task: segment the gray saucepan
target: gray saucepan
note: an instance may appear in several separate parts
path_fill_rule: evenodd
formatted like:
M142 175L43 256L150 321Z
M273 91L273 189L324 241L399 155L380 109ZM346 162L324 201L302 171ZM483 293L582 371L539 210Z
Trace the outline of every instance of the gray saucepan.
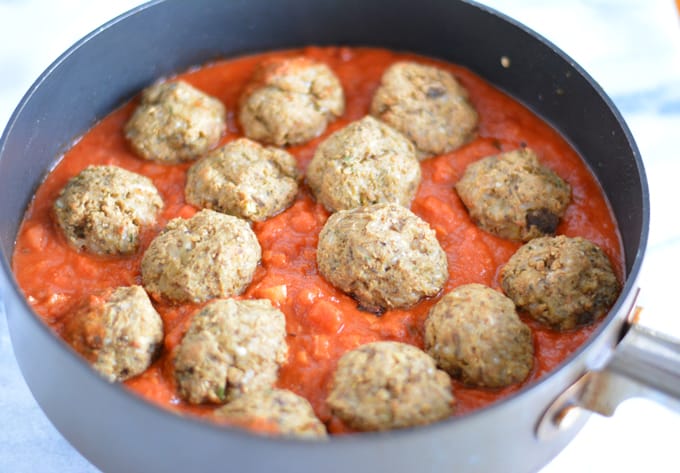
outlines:
M211 471L347 472L374 471L406 472L423 471L534 471L554 457L577 433L590 410L610 414L619 401L632 395L653 394L657 399L677 407L680 396L680 351L676 342L635 325L636 282L646 245L649 221L649 197L642 162L630 132L610 100L585 71L554 46L516 22L485 7L459 0L292 0L277 2L265 0L158 0L142 6L107 23L69 49L42 74L20 102L0 140L0 236L2 256L1 285L15 354L32 393L53 424L83 455L102 470L126 472ZM474 413L417 429L339 437L322 443L267 438L184 418L155 407L99 377L40 321L24 298L11 272L11 257L19 224L36 188L68 145L96 122L155 79L217 58L306 45L370 45L414 52L462 64L528 106L562 133L583 157L603 186L619 225L625 253L626 282L618 301L590 339L554 372L503 401Z

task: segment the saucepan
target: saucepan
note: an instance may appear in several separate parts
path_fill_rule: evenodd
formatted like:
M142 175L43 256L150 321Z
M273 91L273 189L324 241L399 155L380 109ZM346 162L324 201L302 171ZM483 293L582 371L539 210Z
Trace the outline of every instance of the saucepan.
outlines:
M139 7L97 29L66 52L40 76L17 107L0 141L0 236L2 256L1 284L13 346L20 368L36 400L57 429L91 462L105 471L274 471L309 472L386 471L533 471L550 461L576 434L591 410L609 415L620 401L633 395L648 395L677 408L680 404L680 344L636 325L637 279L645 251L649 222L649 195L642 162L630 132L611 101L581 67L554 46L516 22L485 7L461 0L344 0L290 0L282 3L265 0L158 0ZM336 437L323 443L267 438L178 416L150 404L99 377L43 324L27 303L11 272L11 256L20 221L36 188L68 145L96 122L154 80L218 58L307 45L367 45L409 51L462 64L528 106L565 136L588 163L603 187L618 223L624 248L626 281L619 299L588 341L555 371L500 402L473 413L416 429Z

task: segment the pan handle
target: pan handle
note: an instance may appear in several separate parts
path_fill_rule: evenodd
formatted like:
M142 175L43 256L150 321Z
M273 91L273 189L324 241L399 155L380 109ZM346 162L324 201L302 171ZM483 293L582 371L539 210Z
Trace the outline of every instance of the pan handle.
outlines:
M627 333L613 351L610 358L601 370L586 373L552 403L538 424L536 434L541 439L547 439L568 428L587 411L594 412L610 417L621 402L634 397L645 397L680 412L680 341L638 324L635 316L628 324ZM634 311L638 313L642 310L637 306Z

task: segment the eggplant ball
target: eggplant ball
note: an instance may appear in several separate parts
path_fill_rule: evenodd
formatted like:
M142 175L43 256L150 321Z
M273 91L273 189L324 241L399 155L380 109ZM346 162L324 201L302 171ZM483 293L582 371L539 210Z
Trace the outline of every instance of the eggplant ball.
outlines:
M421 180L421 170L412 143L397 131L371 117L367 116L346 126L332 134L318 146L307 170L307 181L317 200L330 212L349 209L365 205L391 202L409 206L416 193Z
M187 202L198 207L211 209L253 221L261 221L286 209L295 198L298 188L297 180L296 159L286 151L272 147L264 147L256 142L243 138L232 142L214 151L194 164L188 171L185 192Z
M469 102L467 90L448 72L438 68L410 62L398 62L389 67L382 76L381 83L374 96L371 105L371 114L398 130L415 143L420 159L453 151L463 145L473 137L478 120L477 112Z
M155 84L143 90L140 103L125 126L125 136L136 154L145 159L165 163L174 163L196 159L217 145L226 127L226 110L222 102L182 81Z
M482 229L499 237L514 240L527 241L533 238L554 234L559 223L570 201L571 187L555 173L540 163L536 154L531 149L523 148L484 158L468 165L463 176L456 185L456 189L471 217Z
M364 309L376 312L386 309L410 307L424 297L436 295L442 288L448 277L448 265L446 256L430 226L406 208L396 204L377 204L346 211L341 211L331 215L320 233L317 250L317 262L319 271L331 284L356 298Z
M467 284L456 288L441 299L430 311L425 323L425 348L441 368L454 378L460 379L463 383L478 387L500 388L523 381L527 377L533 366L533 344L531 329L519 319L513 301L498 291L480 284Z
M153 225L163 205L163 200L151 180L146 177L115 166L95 166L91 165L69 180L55 201L53 208L57 222L69 244L78 249L84 249L92 253L107 255L127 255L135 252L139 245L139 238L142 228Z
M428 424L449 417L453 412L454 401L449 375L437 368L433 359L420 349L404 343L388 341L380 341L363 345L344 354L340 359L333 377L330 392L327 401L332 413L352 428L363 431L380 431Z
M94 369L111 382L122 381L140 374L150 366L163 340L163 321L152 305L142 286L130 286L111 289L102 294L90 296L86 304L77 310L69 317L64 325L63 335L65 340L92 365Z
M304 57L274 58L263 61L256 70L240 101L239 119L245 135L249 138L278 146L300 144L308 141L322 134L330 122L343 114L345 105L343 91L339 80L327 65Z
M191 403L198 404L207 402L223 403L258 390L271 388L277 379L279 366L286 361L288 349L285 340L286 335L285 316L267 300L248 300L218 299L208 304L194 315L189 328L176 350L174 360L175 376L180 395Z
M210 210L202 210L189 219L177 218L170 221L162 232L151 242L142 259L141 270L143 284L149 293L166 297L171 300L182 302L202 302L217 297L228 297L242 293L251 282L261 256L261 248L255 234L245 220Z
M250 392L232 401L217 410L215 414L221 418L225 418L231 423L245 427L253 425L259 426L263 424L266 432L276 435L312 439L326 438L327 434L325 426L316 416L310 403L304 398L288 390L273 388Z
M513 300L517 307L536 320L554 329L563 331L591 323L604 316L615 301L620 291L620 285L607 256L602 249L595 244L581 237L572 238L560 235L555 237L543 237L534 239L520 247L501 270L501 279L503 290Z

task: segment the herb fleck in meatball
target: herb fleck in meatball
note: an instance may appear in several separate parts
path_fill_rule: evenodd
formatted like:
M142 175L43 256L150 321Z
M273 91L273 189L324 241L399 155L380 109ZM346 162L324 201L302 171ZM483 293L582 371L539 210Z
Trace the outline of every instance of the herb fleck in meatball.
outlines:
M309 402L304 398L288 390L274 388L250 392L219 408L216 412L216 416L226 418L229 422L246 427L263 427L269 433L277 435L305 438L326 438L327 434L325 426L316 416Z
M261 221L287 208L295 198L298 189L297 180L296 160L293 156L283 150L272 147L264 147L256 142L243 138L232 142L201 159L188 170L185 192L187 202L193 205L211 209L253 221Z
M421 170L412 144L402 135L390 127L368 116L335 132L317 147L315 154L307 169L307 181L315 196L329 211L345 210L365 205L387 202L392 202L408 206L415 195L421 180Z
M174 163L196 159L217 145L226 127L226 111L224 105L217 99L206 94L183 81L154 84L142 92L141 101L125 127L125 135L133 150L142 158L159 162Z
M385 309L410 307L424 297L436 295L442 288L448 277L447 257L429 225L407 209L396 204L377 204L346 211L341 211L331 215L320 233L317 251L317 263L321 274L335 286L356 298L364 308L378 312Z
M154 224L158 214L163 206L163 200L150 179L115 166L89 166L71 179L61 191L53 206L57 221L69 244L79 249L83 248L90 252L98 254L129 254L135 252L138 248L141 229Z
M618 296L620 286L609 260L600 247L581 237L570 238L565 236L536 238L523 245L501 270L502 286L507 295L513 300L518 308L527 312L532 318L557 330L569 330L581 325L589 324L605 315Z
M421 159L455 150L464 144L473 136L478 120L477 112L469 102L467 92L450 73L438 68L410 62L398 62L387 68L381 80L381 84L374 95L371 106L371 114L392 126L414 142Z
M151 243L144 255L141 264L141 273L144 286L152 294L158 294L172 300L200 302L217 297L227 297L240 294L250 283L261 257L261 250L258 240L247 222L239 218L209 210L202 210L189 219L176 218L168 222L167 226Z
M553 234L570 201L571 190L569 185L551 170L541 165L535 153L529 149L520 149L484 158L469 165L460 181L456 185L456 190L469 212L471 217L481 228L502 238L525 241L541 236Z
M256 70L241 99L239 119L245 134L248 138L280 146L303 143L322 134L328 123L344 113L344 94L339 80L327 65L304 57L274 58L263 61Z
M147 295L141 286L131 286L112 289L100 295L90 297L85 305L69 316L64 326L63 336L66 341L92 365L94 369L111 382L124 380L142 373L149 367L163 339L163 324L161 318L152 305Z
M425 323L425 349L436 361L438 366L448 372L452 377L457 378L469 385L496 388L507 386L524 380L532 369L533 363L533 342L530 328L519 319L513 301L501 293L481 284L468 284L456 288L441 299L430 311Z
M277 377L279 366L286 361L288 348L285 341L286 333L284 315L267 300L242 300L224 299L211 302L194 315L190 327L175 352L174 365L176 379L181 397L195 404L207 402L222 403L257 390L271 388Z
M445 372L437 369L434 360L424 352L413 346L401 342L381 341L363 345L343 355L340 359L334 374L327 402L334 414L352 428L364 431L390 430L431 423L449 417L453 412L454 399L451 390L450 378Z

